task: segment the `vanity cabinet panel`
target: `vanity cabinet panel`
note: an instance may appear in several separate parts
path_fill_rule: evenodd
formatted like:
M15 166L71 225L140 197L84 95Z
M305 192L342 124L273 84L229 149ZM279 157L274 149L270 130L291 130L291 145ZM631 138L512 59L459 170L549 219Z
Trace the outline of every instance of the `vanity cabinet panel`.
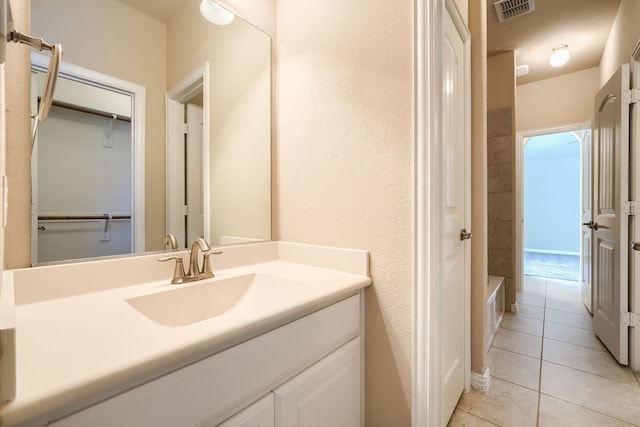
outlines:
M221 424L217 427L275 427L275 420L274 397L274 393L269 393L267 396L254 403ZM197 427L208 427L207 423Z
M338 350L275 390L276 412L276 427L352 427L362 425L361 418L361 355L360 338L356 338Z
M356 295L188 366L51 423L55 427L82 427L143 426L166 427L208 425L215 425L223 421L252 402L257 400L305 369L359 335L361 318L361 295Z

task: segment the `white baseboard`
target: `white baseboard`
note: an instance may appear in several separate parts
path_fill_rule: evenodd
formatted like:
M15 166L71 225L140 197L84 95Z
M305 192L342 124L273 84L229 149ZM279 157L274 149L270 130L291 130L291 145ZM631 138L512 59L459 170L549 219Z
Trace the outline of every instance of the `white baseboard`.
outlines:
M487 366L483 374L475 372L471 372L471 386L475 389L482 391L488 391L491 381L489 366L488 368Z
M513 313L518 313L518 305L519 304L515 303L511 305L511 310L509 310Z

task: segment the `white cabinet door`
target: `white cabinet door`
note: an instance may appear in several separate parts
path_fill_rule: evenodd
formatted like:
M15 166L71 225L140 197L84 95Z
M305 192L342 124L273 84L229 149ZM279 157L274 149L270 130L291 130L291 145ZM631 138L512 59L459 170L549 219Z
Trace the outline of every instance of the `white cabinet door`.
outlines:
M360 339L356 338L274 391L275 395L276 423L277 427L353 427L362 425L361 402L361 358Z
M274 397L273 393L269 393L268 395L249 406L219 425L219 427L275 427L274 401Z

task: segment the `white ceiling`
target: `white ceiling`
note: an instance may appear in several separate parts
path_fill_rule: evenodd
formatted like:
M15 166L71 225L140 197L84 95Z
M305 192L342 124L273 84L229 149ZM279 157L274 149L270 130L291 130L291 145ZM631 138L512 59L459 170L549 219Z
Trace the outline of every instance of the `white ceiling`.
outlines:
M500 24L495 13L494 0L487 0L487 16L488 52L489 56L509 50L516 51L516 65L529 64L529 75L517 79L517 84L522 84L588 68L599 65L603 49L621 0L535 0L535 11ZM167 22L169 18L184 0L118 0L123 3L162 22ZM563 43L568 44L572 55L569 64L559 69L555 69L548 65L548 59L553 47Z
M535 0L535 11L515 18L500 24L495 13L494 0L487 0L487 11L488 56L510 50L516 51L516 65L529 64L529 75L517 78L517 84L522 84L580 70L598 66L614 19L621 0ZM572 56L569 63L562 68L554 69L547 62L554 46L567 43Z

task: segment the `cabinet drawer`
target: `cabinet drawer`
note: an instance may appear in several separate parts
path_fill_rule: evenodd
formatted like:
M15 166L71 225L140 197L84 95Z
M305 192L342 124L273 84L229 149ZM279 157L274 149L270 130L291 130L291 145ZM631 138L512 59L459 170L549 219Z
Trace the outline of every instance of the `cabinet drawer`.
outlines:
M358 335L360 324L360 296L356 295L288 324L165 376L90 407L51 424L56 427L147 426L161 427L192 426L206 420L211 423L220 422L251 402L266 394L278 385Z

